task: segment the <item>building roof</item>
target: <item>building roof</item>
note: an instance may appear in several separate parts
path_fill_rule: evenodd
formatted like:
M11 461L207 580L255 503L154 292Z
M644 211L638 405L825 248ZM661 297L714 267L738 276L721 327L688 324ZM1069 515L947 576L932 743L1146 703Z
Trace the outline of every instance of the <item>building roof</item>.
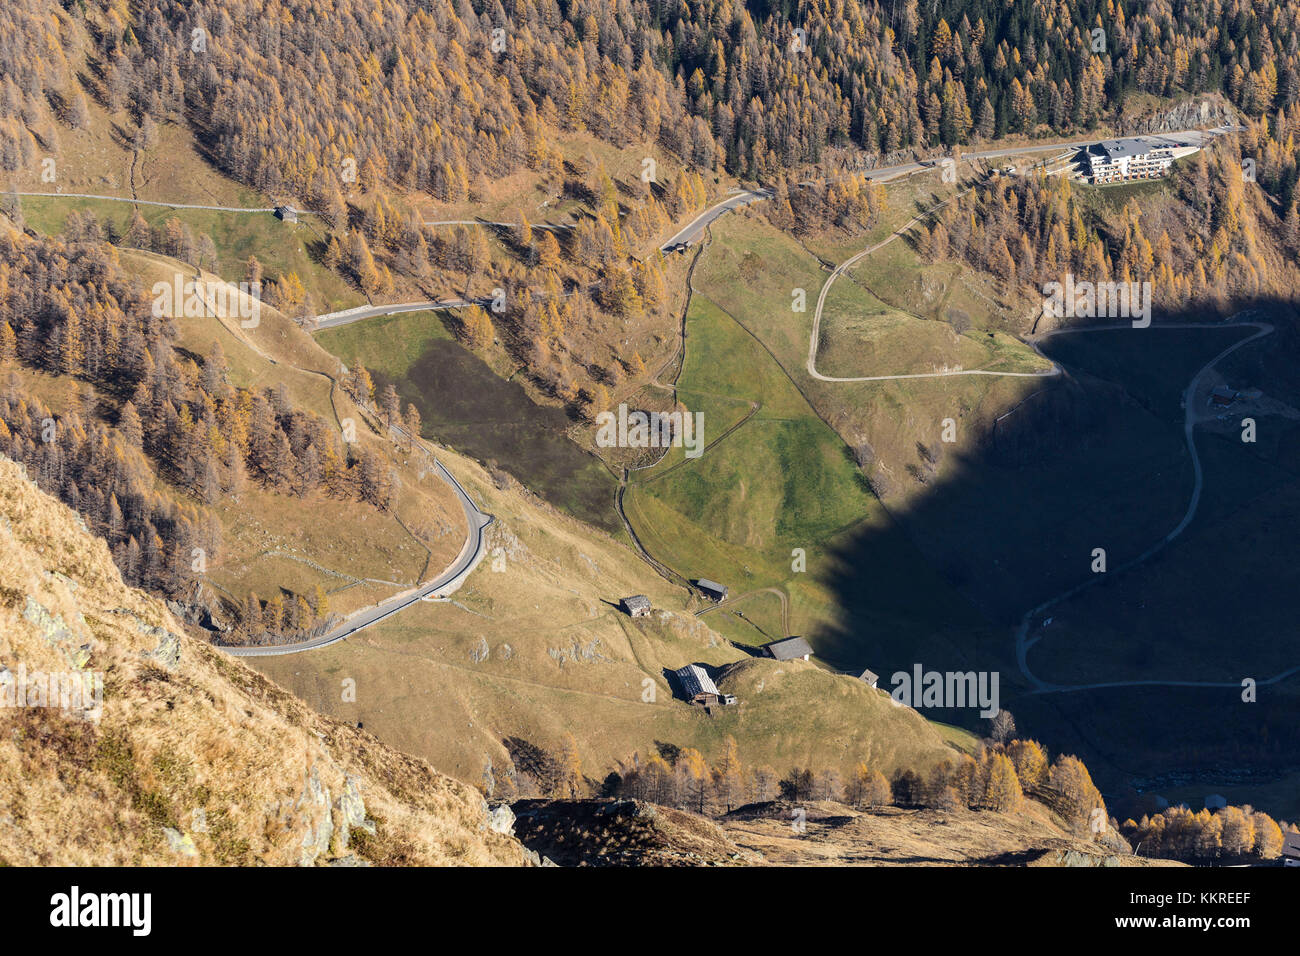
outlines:
M632 595L622 599L623 606L629 611L644 608L648 609L652 606L650 600L645 595Z
M726 593L727 589L724 585L705 579L697 579L696 584L699 588L713 591L721 593Z
M1140 139L1128 138L1117 140L1108 140L1097 143L1089 147L1089 153L1113 161L1123 158L1141 155L1151 152L1154 147Z
M868 669L864 669L862 673L859 675L859 679L866 683L871 684L878 682L878 675Z
M1300 858L1300 833L1289 831L1284 834L1284 842L1282 850L1282 854L1296 858Z
M789 660L813 654L812 648L803 637L791 637L764 645L764 649L770 653L776 660Z
M713 681L701 666L693 664L689 664L674 672L683 689L684 694L688 699L700 694L710 694L722 696Z

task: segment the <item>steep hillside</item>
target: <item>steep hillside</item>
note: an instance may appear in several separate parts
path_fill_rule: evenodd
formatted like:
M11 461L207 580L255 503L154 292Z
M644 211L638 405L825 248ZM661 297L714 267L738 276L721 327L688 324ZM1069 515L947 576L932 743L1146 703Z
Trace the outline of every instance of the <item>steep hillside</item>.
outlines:
M207 302L194 309L191 293L165 294L189 284L195 274L173 258L87 241L64 243L19 233L0 218L0 270L8 278L0 295L0 363L6 386L0 401L0 448L29 467L39 484L82 512L94 532L106 536L128 580L186 604L228 643L288 640L436 575L456 557L466 537L465 517L452 489L434 473L425 455L395 435L369 395L363 408L336 383L343 369L294 322L208 272L198 272Z
M123 576L221 644L278 644L334 633L470 555L485 559L454 596L434 594L333 647L255 664L306 703L499 798L628 794L615 778L672 777L671 805L711 785L726 808L817 774L823 795L874 774L906 806L987 808L991 782L1009 785L1005 754L975 737L1019 730L1088 760L1108 797L1164 799L1177 787L1295 771L1296 575L1287 534L1300 492L1296 287L1300 287L1300 18L1288 5L1201 0L935 1L771 0L335 0L11 0L0 19L0 367L0 450L83 518ZM1215 140L1156 181L1086 186L1065 165L1080 142L1155 131ZM916 667L1001 678L1000 733L968 707L904 709L853 675ZM1046 309L1050 285L1075 279L1148 283L1150 331L1070 330ZM621 405L699 413L706 455L602 447L596 420ZM701 664L739 704L707 711L681 701L671 671ZM251 326L234 310L160 302L160 293L194 277L261 313ZM758 658L756 645L796 634L811 642L812 662ZM1249 710L1235 700L1242 669L1271 691ZM732 600L705 606L687 579L724 581ZM326 315L365 303L408 303L401 316ZM655 611L632 620L616 602L640 592ZM146 809L166 803L119 773ZM1209 394L1216 385L1233 392L1231 417ZM997 860L1014 839L961 859ZM1090 777L1076 811L1102 803ZM496 519L481 540L473 503Z
M446 487L404 437L389 430L374 399L346 394L351 378L302 328L268 305L252 329L221 311L193 317L173 308L158 322L141 290L187 276L174 259L84 242L69 244L14 234L3 249L14 266L10 320L20 331L6 371L16 384L0 409L13 437L0 433L41 483L77 505L94 532L110 537L120 567L146 569L140 583L182 601L193 587L208 591L236 630L219 636L224 643L282 643L259 631L297 610L298 634L317 630L307 596L332 616L348 613L433 576L448 565L466 536L462 514L447 515ZM755 660L746 670L742 706L713 719L675 699L666 673L693 661L721 668L747 656L692 612L698 609L685 589L666 584L619 539L559 513L509 478L435 445L436 453L496 522L488 531L488 558L452 602L420 603L336 648L258 664L323 713L363 723L393 746L428 759L472 785L512 772L512 738L558 752L568 732L595 780L619 762L662 741L718 757L728 733L740 737L745 760L783 772L793 765L834 766L844 775L865 758L885 772L928 766L952 751L938 729L852 678L807 666ZM117 284L122 314L150 334L149 360L105 375L98 342L114 328L97 309L89 322L60 310L36 281L37 259L61 266L79 254L86 276L69 267L54 289L94 299L91 276ZM141 501L157 500L151 521L158 527L170 499L194 508L219 542L202 569L192 566L189 539L164 540L155 574L147 524L122 530L97 471L99 442L117 442L132 471L120 509L134 522ZM630 593L647 593L659 611L651 620L631 622L611 605ZM252 402L245 453L220 439L239 434L240 403ZM134 445L127 406L140 407L145 441ZM41 425L48 415L68 441L42 442ZM72 329L88 344L71 356ZM339 443L351 418L357 441ZM428 734L429 726L464 728L456 733ZM807 670L796 682L779 680L791 670ZM355 681L354 692L340 693L343 680ZM254 440L260 422L270 439ZM138 376L150 387L129 387Z
M225 655L188 637L159 601L124 585L103 541L90 535L74 513L34 487L17 464L0 459L0 678L6 685L0 716L0 788L7 795L0 824L0 860L6 865L326 864L524 864L529 856L515 840L492 830L481 796L438 773L423 761L397 753L369 735L317 716L279 687ZM43 677L102 680L102 696L83 699L84 708L14 707L20 685L32 702Z

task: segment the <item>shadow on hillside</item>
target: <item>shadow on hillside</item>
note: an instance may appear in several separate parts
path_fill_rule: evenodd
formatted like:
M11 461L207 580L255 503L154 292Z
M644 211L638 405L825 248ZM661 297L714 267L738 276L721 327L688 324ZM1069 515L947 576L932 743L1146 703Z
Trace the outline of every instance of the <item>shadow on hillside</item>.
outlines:
M1022 734L1039 738L1053 751L1076 752L1112 793L1131 783L1140 790L1199 780L1249 779L1248 768L1283 769L1300 765L1300 727L1294 719L1300 676L1262 683L1300 664L1300 575L1294 567L1292 538L1300 505L1300 421L1259 414L1257 442L1241 442L1233 408L1196 411L1226 417L1194 432L1205 478L1196 515L1183 533L1135 567L1125 570L1180 524L1193 494L1193 467L1183 433L1182 390L1203 365L1252 329L1159 329L1161 323L1203 321L1204 314L1155 316L1154 328L1053 336L1041 345L1067 372L1058 378L1026 379L1015 409L983 427L954 407L959 441L945 444L936 420L931 440L924 425L909 475L872 476L896 523L860 531L834 549L826 582L836 596L841 624L810 637L823 660L877 671L881 690L893 690L895 672L997 672L1001 706L1014 714ZM1300 339L1293 314L1284 303L1261 301L1248 306L1277 329L1272 336L1237 350L1214 366L1233 389L1253 387L1300 409ZM1018 669L1015 633L1025 612L1080 584L1083 590L1029 618L1027 667L1039 681L1057 685L1173 680L1220 683L1218 687L1131 686L1042 693ZM925 715L980 731L987 727L975 708L924 710ZM902 533L920 550L929 580L895 559ZM1242 703L1241 680L1261 682L1256 703ZM1105 550L1106 573L1093 573L1098 547Z
M614 482L597 457L566 437L570 420L561 409L535 404L518 382L503 380L480 358L449 338L431 336L400 379L392 379L379 368L370 368L378 392L391 383L397 389L402 403L416 404L422 416L422 434L493 467L501 467L551 503L611 533L622 527L613 508Z

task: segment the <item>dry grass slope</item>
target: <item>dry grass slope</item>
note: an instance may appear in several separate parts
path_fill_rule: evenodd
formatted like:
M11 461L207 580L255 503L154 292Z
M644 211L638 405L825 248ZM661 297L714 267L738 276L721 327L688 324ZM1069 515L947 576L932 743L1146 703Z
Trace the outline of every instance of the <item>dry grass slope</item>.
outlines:
M753 659L711 628L716 615L695 618L696 604L685 591L657 577L626 545L546 505L513 482L499 488L485 469L451 451L439 453L481 508L497 517L488 537L489 556L448 603L422 603L339 644L303 656L256 659L253 665L324 713L363 726L394 747L420 756L471 786L485 784L488 766L499 784L512 764L504 739L515 736L557 753L571 733L592 784L634 753L652 753L656 740L697 749L710 761L718 760L728 733L737 739L746 766L769 766L783 774L793 766L834 767L847 777L861 759L888 773L906 767L921 770L952 754L941 727L852 678L831 673L811 663ZM664 674L693 661L720 670L734 664L719 686L740 698L740 706L720 709L713 718L676 697ZM656 608L649 617L631 620L612 605L620 596L645 593ZM340 681L355 680L355 701L341 699ZM961 746L972 747L975 740L962 732Z
M887 808L863 812L832 801L793 803L782 800L746 806L716 819L635 800L524 800L515 803L516 831L526 846L563 866L1024 866L1113 867L1179 866L1172 862L1121 854L1068 834L1041 805L1028 804L1016 812Z
M369 735L314 714L293 696L239 662L188 637L159 601L124 585L103 541L88 535L75 513L38 490L14 463L0 458L0 661L11 676L89 671L103 674L102 716L97 721L56 708L0 707L0 788L8 795L0 817L0 862L10 865L322 864L326 863L522 865L530 858L518 841L490 830L483 800L474 791L438 773L423 760L399 754Z

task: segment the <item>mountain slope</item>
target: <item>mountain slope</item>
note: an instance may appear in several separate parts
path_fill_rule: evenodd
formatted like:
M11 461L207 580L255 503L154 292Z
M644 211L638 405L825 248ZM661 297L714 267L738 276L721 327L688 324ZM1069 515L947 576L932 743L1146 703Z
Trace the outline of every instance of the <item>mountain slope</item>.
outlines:
M492 831L482 798L418 760L398 753L364 733L317 716L277 686L221 652L190 639L159 601L124 585L103 541L91 536L74 513L34 487L17 464L0 458L0 665L6 706L0 708L0 786L8 796L0 822L0 861L9 865L323 864L327 863L524 865L529 856L516 840ZM84 719L75 708L12 707L20 681L31 692L43 675L100 674L102 693L99 719Z

